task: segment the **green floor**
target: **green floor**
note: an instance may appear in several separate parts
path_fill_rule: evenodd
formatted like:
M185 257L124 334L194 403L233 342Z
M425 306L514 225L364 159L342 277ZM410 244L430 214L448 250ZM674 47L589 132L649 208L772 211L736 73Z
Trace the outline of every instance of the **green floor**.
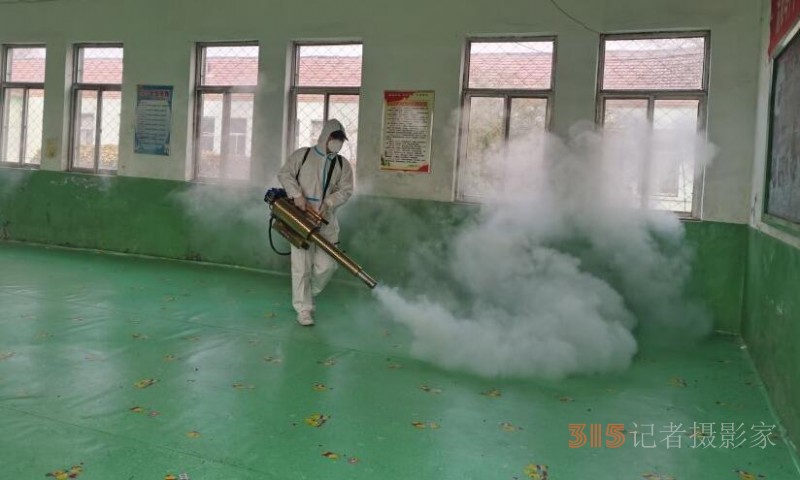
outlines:
M493 380L441 370L410 358L408 333L385 318L366 287L334 282L319 301L319 325L306 329L295 324L289 303L288 277L226 268L0 243L0 465L4 479L62 478L159 480L185 473L188 479L615 479L685 480L754 478L799 479L797 467L777 428L767 437L752 425L775 424L761 385L738 338L718 337L688 352L641 354L627 373L611 376L574 378L558 382ZM569 448L571 424L601 424L604 447ZM625 443L619 448L607 448L605 433L608 424L623 424ZM693 423L714 423L705 434L693 435Z

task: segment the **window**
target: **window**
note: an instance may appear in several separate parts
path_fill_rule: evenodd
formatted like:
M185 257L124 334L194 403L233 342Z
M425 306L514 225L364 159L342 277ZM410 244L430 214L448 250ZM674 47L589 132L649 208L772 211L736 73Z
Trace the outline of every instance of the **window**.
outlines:
M695 162L695 136L703 129L707 95L708 33L686 33L663 35L605 35L601 42L601 66L599 70L598 119L609 138L633 131L642 131L650 141L647 150L640 155L629 155L630 159L642 159L635 165L625 165L626 172L620 174L632 177L630 189L641 206L687 214L694 214L693 198L700 185L694 185L701 167Z
M201 127L199 147L201 152L213 152L214 150L215 141L216 119L213 117L203 116L201 122Z
M459 158L457 199L467 201L478 201L501 187L506 174L507 158L504 152L512 141L533 141L533 135L545 132L548 127L553 94L553 65L555 40L551 38L531 39L509 39L473 40L467 44L462 97L462 125L459 146Z
M0 163L7 165L39 165L41 161L46 50L44 46L10 46L3 49L5 62L2 64L0 82L0 100L2 122L0 128Z
M289 151L316 144L324 122L331 118L336 118L343 124L349 140L341 153L354 164L357 160L359 104L362 68L362 44L296 44L294 51L293 73L291 88L291 126Z
M250 176L254 102L257 85L259 48L256 43L239 43L235 44L201 44L198 48L198 64L196 84L195 159L195 178L199 180L248 180Z
M555 40L551 38L509 39L473 40L467 44L462 97L462 122L459 151L458 182L455 196L462 201L479 201L502 187L510 166L507 155L509 146L514 142L534 142L534 135L547 131L553 95L553 61Z
M123 73L123 47L119 45L80 45L76 47L73 93L72 140L70 163L72 171L85 171L97 173L112 173L117 171L119 159L119 144L121 115L121 92Z

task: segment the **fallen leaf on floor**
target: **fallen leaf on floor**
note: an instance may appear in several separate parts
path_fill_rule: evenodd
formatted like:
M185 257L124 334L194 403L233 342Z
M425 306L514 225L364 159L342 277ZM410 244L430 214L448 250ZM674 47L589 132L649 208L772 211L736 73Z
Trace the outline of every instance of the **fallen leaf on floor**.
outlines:
M685 387L687 386L687 382L684 378L680 377L672 377L670 380L670 384L675 387Z
M334 460L338 460L339 458L338 454L328 451L329 452L325 452L321 455L329 459Z
M433 422L427 423L418 421L414 421L410 423L416 428L421 429L431 428L429 429L439 429L440 427L439 423Z
M563 403L569 403L574 401L574 399L570 397L566 396L563 396L558 399Z
M160 412L159 412L155 410L151 410L148 415L151 417L155 417L160 415Z
M277 317L277 314L274 312L267 312L265 313L264 314L264 318L272 319Z
M490 397L499 397L502 395L501 394L500 390L496 389L492 389L481 393L481 395L487 396Z
M165 480L178 480L178 476L177 478L176 476L171 474L167 474L164 479Z
M6 360L14 356L16 354L13 352L2 352L4 353L0 353L0 361Z
M282 363L282 359L278 357L268 356L266 356L263 358L265 362L269 363L273 363L278 364Z
M173 296L166 296L165 299L165 301L170 302L175 301L175 297Z
M389 364L387 367L390 369L398 369L402 368L402 365L398 364Z
M329 417L321 413L317 413L310 416L305 419L306 424L318 428L325 424L329 418Z
M754 474L746 471L736 470L735 471L739 476L740 480L755 480L763 478L767 478L766 477L765 475L758 474Z
M168 354L164 356L164 361L170 362L176 360L176 356L172 354Z
M427 385L420 385L419 389L425 392L434 394L438 394L442 393L442 389L432 388Z
M186 436L193 439L198 438L201 436L200 432L196 431L190 431L186 433Z
M319 383L315 383L313 386L313 389L318 392L326 391L329 388L323 384Z
M78 465L73 465L70 469L66 470L59 470L45 474L46 477L52 477L58 480L65 480L73 478L78 478L81 473L83 473L83 468L82 464Z
M359 463L360 460L356 457L349 457L348 459L348 463L351 464L355 464Z
M508 422L504 422L500 424L502 430L508 432L513 432L522 429Z
M139 333L134 333L133 335L132 333L132 338L137 339L146 339L150 338L146 335Z
M139 406L135 406L135 407L130 408L130 411L134 413L141 413L145 410L143 408Z
M255 388L255 386L251 384L252 385L247 385L240 383L236 383L232 384L232 387L236 389L251 389L251 390Z
M136 388L140 388L141 389L146 388L156 383L158 381L155 379L144 379L137 382L134 384Z
M332 366L336 364L336 363L335 359L328 359L324 361L319 361L318 363L323 365L326 366Z
M524 471L527 476L532 480L548 480L548 468L546 465L534 464L530 464L525 467Z

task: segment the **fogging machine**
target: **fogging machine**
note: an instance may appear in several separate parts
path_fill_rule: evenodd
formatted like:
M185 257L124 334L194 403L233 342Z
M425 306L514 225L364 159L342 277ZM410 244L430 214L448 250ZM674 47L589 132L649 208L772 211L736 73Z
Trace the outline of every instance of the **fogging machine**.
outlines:
M272 188L266 191L264 199L271 211L270 222L270 243L272 243L271 230L275 230L295 247L303 249L308 249L312 243L322 249L346 270L360 279L370 288L374 288L378 283L355 262L334 245L324 238L320 232L322 225L329 224L327 220L314 210L308 209L304 211L294 205L293 201L289 199L284 189ZM278 251L272 246L273 250Z

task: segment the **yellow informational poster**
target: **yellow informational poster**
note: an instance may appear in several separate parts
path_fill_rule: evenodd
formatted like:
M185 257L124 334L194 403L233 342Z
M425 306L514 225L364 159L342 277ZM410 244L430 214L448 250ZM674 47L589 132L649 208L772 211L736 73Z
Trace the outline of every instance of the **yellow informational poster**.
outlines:
M384 96L384 104L381 155L381 170L426 173L430 173L430 161L434 96L434 91L385 91Z

